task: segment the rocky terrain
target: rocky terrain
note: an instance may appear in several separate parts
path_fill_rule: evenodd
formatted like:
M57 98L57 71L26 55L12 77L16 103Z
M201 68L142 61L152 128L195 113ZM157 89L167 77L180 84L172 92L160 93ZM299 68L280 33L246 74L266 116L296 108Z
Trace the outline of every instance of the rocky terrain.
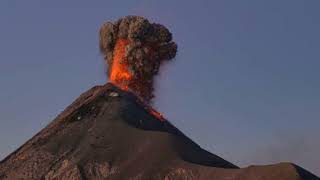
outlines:
M138 100L132 93L121 90L109 83L103 86L95 87L83 94L53 121L45 128L24 144L18 149L0 162L0 179L44 179L48 180L55 179L71 179L75 180L94 179L113 179L117 180L126 179L137 179L187 180L191 179L202 180L214 179L221 180L281 180L320 179L302 168L290 163L284 163L262 166L250 166L246 168L239 168L231 163L203 149L183 134L168 121L161 121L151 114Z

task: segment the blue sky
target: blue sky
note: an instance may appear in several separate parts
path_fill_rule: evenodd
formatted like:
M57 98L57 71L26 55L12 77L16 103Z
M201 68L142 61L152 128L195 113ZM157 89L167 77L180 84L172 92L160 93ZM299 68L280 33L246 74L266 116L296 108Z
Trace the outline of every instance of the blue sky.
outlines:
M102 23L127 15L139 15L147 17L151 21L164 24L170 29L179 47L177 56L175 60L163 66L161 72L156 81L156 94L155 105L167 118L204 148L228 160L241 166L289 161L296 163L319 175L320 128L320 35L320 14L319 9L320 1L316 0L303 1L299 0L247 0L183 1L171 0L111 1L57 0L53 1L33 0L28 1L16 0L1 0L0 5L0 125L0 159L4 157L40 130L77 97L92 86L105 83L107 79L104 74L103 61L98 49L98 30Z

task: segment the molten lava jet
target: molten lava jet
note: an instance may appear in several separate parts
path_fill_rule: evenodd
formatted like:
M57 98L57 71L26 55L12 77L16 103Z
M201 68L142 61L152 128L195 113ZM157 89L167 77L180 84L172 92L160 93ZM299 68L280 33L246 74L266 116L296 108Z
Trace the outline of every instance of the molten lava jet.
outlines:
M125 48L129 43L129 41L124 39L119 39L116 43L114 50L114 56L111 69L110 76L110 81L116 85L118 85L121 89L126 90L130 89L128 85L131 80L132 80L133 76L130 72L129 69L127 61L126 63L125 54Z
M100 30L100 49L108 66L108 75L111 82L117 86L124 90L133 92L148 108L150 113L157 117L159 119L164 119L162 115L154 110L150 107L151 101L154 96L153 91L154 76L158 74L160 66L163 61L174 59L177 51L177 47L176 43L172 41L172 35L167 28L160 24L150 23L146 18L135 16L127 16L113 23L108 22L103 25Z

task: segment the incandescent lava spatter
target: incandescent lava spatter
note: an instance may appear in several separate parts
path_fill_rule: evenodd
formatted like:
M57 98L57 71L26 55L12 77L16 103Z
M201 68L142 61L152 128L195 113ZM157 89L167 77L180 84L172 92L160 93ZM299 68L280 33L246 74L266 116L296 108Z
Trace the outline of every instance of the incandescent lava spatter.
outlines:
M128 90L134 93L147 103L149 103L154 96L153 93L153 88L154 76L158 74L161 63L164 61L173 59L176 55L177 49L177 44L172 41L172 35L166 27L160 24L151 23L145 18L137 16L126 16L113 23L108 22L103 25L100 30L100 50L104 56L105 61L108 66L107 73L111 82L124 90Z

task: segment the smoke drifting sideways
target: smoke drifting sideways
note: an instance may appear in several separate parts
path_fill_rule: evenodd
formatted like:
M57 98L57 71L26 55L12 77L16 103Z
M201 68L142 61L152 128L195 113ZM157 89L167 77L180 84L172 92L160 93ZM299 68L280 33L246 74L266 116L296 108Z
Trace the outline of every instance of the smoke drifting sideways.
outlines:
M108 22L103 25L100 30L100 50L104 57L107 67L107 74L111 82L123 89L131 91L141 98L145 102L149 104L154 96L153 91L154 76L158 74L162 62L165 61L171 60L176 56L177 50L177 44L172 41L172 35L166 27L160 24L151 23L145 18L137 16L126 16L113 23L112 22Z

